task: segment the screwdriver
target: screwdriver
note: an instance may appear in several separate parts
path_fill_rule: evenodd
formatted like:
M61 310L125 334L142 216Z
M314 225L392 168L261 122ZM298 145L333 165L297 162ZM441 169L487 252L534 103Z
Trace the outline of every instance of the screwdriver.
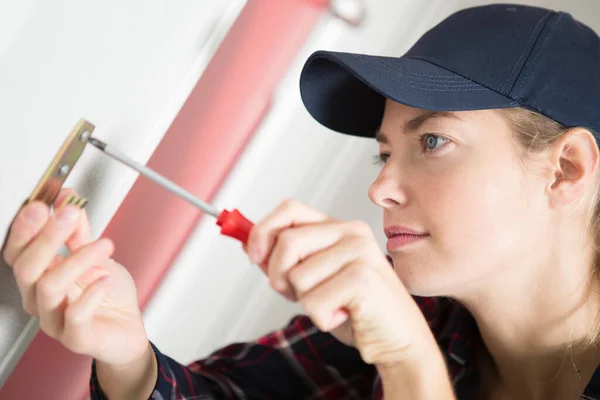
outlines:
M109 156L135 170L142 175L155 182L179 197L185 200L209 214L217 218L216 224L222 228L220 234L234 238L246 245L249 234L254 224L245 217L236 209L231 211L225 210L220 211L213 206L203 201L192 194L151 169L139 163L103 142L93 137L89 137L87 142Z

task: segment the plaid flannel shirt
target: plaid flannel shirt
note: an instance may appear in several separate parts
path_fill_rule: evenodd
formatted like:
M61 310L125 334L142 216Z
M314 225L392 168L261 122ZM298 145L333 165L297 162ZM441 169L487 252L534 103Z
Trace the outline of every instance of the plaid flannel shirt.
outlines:
M363 362L358 351L339 342L332 335L319 331L306 316L294 317L284 329L273 332L251 343L236 343L215 352L205 359L183 366L162 353L151 343L158 362L158 376L151 400L230 399L383 399L382 385L375 368ZM473 342L478 336L476 325L471 315L460 304L444 298L414 298L427 320L445 357L450 377L453 383L458 400L473 400L479 384L477 375L470 362ZM600 367L588 385L582 399L591 400L600 399ZM95 400L106 399L98 383L95 370L93 362L90 383L91 398Z

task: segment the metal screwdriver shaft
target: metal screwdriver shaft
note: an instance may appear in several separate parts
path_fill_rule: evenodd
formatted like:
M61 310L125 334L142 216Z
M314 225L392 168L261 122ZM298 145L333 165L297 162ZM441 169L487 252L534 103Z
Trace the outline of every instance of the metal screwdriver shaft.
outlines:
M220 213L215 207L201 200L176 184L147 167L130 158L117 150L110 147L105 143L95 138L91 137L88 139L88 143L91 144L114 159L130 167L149 179L178 196L186 200L201 209L217 218L219 217Z

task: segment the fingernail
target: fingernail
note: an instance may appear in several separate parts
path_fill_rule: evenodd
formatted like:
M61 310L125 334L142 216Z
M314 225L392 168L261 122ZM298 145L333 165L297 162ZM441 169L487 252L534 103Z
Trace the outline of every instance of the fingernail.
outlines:
M67 205L63 206L61 206L57 212L56 216L57 220L63 223L69 223L74 221L79 217L80 213L78 208Z
M346 311L342 310L337 310L334 314L332 318L332 326L331 330L336 328L344 322L348 318L348 314Z
M250 248L250 259L253 264L257 264L260 262L260 258L261 254L260 248L258 244L255 244L254 246Z
M113 249L113 243L110 239L104 238L98 240L98 241L100 244L102 251L109 251Z
M24 214L24 218L31 223L35 223L39 222L43 219L44 213L43 215L43 210L37 205L30 205L25 209Z

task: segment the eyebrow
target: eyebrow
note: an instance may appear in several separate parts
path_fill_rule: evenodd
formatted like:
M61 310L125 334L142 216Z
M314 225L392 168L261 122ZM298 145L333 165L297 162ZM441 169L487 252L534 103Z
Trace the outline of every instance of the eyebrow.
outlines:
M416 117L404 122L404 132L410 133L415 131L421 127L425 122L431 119L438 118L448 118L462 121L462 119L455 114L445 111L432 111ZM380 143L387 144L388 140L384 133L378 129L375 136L376 141Z

